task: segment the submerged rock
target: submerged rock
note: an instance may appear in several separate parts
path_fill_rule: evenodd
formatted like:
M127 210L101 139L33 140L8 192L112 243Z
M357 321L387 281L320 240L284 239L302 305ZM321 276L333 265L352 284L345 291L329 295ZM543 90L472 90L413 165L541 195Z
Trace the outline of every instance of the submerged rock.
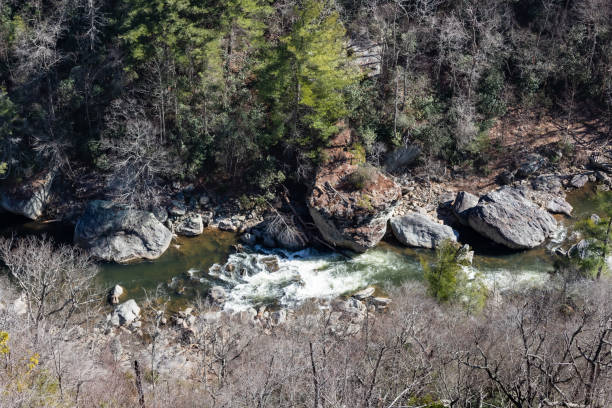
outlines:
M376 168L356 165L354 155L349 151L353 137L350 129L346 128L331 141L332 146L326 150L327 162L318 170L312 190L307 200L310 214L322 237L333 246L348 248L357 252L363 252L377 245L385 234L388 222L401 196L400 186Z
M495 242L513 249L520 249L533 248L543 243L557 228L556 220L548 213L527 198L517 190L506 186L498 190L490 192L482 197L477 205L469 211L469 225L479 233Z
M89 250L93 257L106 261L123 262L140 259L155 259L162 255L170 245L172 234L152 213L131 209L126 206L105 201L93 201L88 204L85 212L78 221L74 233L74 243Z
M22 183L17 186L4 186L0 188L0 208L11 213L24 216L30 219L35 220L41 216L44 208L50 197L50 192L54 176L54 172L48 172L45 174L41 174L33 179Z
M409 213L401 217L395 217L390 220L390 224L394 235L402 244L413 247L429 248L430 249L435 248L445 240L457 241L458 233L448 226L436 223L433 219L423 215L415 213Z

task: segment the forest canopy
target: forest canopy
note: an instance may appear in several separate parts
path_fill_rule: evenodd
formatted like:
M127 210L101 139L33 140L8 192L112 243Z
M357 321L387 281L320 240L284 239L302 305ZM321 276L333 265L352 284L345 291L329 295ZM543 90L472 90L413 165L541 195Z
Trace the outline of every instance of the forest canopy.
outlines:
M156 179L221 179L257 188L293 177L308 178L320 159L320 152L342 119L355 128L367 158L402 145L417 144L428 157L451 165L476 159L493 121L511 109L551 109L569 118L585 108L609 121L612 117L612 4L606 0L298 0L125 0L4 0L0 5L0 177L17 180L50 166L69 172L76 166L107 172L117 171L123 145L154 143L154 151L143 150L138 163L161 163L146 156L158 154L173 165L151 166L149 177Z

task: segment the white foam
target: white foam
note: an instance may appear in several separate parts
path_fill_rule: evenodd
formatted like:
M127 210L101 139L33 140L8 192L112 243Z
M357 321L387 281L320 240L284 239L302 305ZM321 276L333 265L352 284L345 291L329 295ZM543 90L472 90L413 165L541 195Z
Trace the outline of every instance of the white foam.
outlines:
M369 282L370 271L351 271L346 266L350 261L343 261L335 254L322 254L312 250L293 253L277 251L277 254L242 254L230 256L228 262L237 265L235 270L239 270L246 265L250 266L249 274L232 278L235 285L231 288L224 309L238 311L243 310L261 301L275 299L281 306L294 307L308 299L317 298L332 298L360 288ZM278 263L278 271L271 271L267 269L264 261L272 259Z
M240 311L262 303L274 302L285 307L294 307L309 299L334 298L346 293L355 291L372 284L379 284L392 275L407 279L419 276L420 268L416 259L396 252L380 249L371 250L348 259L342 258L339 254L321 253L312 249L295 252L280 250L270 250L257 247L257 253L245 253L231 254L225 266L216 265L210 268L209 275L223 282L228 288L228 298L224 306L225 310ZM518 289L543 285L549 280L549 274L536 271L511 271L504 269L487 270L480 273L473 266L466 270L472 279L477 273L489 289L496 290ZM270 264L279 266L275 272L269 268ZM227 268L231 264L234 268Z

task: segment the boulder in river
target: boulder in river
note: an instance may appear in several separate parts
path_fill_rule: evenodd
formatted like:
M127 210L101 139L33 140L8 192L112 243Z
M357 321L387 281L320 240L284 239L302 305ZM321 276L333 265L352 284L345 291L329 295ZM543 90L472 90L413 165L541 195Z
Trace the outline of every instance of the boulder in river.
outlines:
M50 192L54 176L54 172L50 171L46 173L40 174L32 180L29 180L16 186L2 186L0 189L0 208L8 212L26 217L33 220L38 219L42 214L44 208L50 197Z
M439 224L429 217L417 213L412 212L400 217L395 217L390 220L390 224L394 235L402 244L413 247L429 248L430 249L435 248L445 240L457 241L458 233L448 226Z
M84 213L79 219L75 228L74 237L75 244L89 250L94 257L105 261L124 262L140 259L155 259L162 255L170 245L172 234L152 213L133 209L126 206L106 201L95 200L89 203Z
M354 155L350 152L353 136L350 129L345 128L331 141L331 147L326 150L326 161L317 172L313 188L307 200L310 215L322 236L332 246L348 248L357 252L363 252L377 245L385 234L388 222L401 196L400 186L376 168L358 164Z
M508 187L504 187L498 190L490 192L479 199L479 204L470 210L468 220L471 227L479 233L497 243L513 249L524 249L537 247L545 241L557 228L556 220L547 212L525 197L519 190Z
M175 225L175 231L177 235L188 236L196 236L202 234L204 229L202 217L200 214L191 213L179 219Z

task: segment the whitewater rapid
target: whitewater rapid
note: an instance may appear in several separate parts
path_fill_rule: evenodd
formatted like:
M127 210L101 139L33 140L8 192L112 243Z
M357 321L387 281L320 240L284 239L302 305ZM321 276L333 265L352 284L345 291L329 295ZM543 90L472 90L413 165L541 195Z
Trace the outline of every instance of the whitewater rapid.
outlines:
M226 288L228 295L224 309L230 311L240 311L263 304L293 308L310 299L331 299L357 291L370 285L386 288L399 285L407 280L422 280L422 268L418 258L390 250L378 248L347 258L337 253L326 253L311 249L294 252L283 250L272 250L256 247L254 252L232 254L224 265L216 264L211 267L206 278L210 284L220 284ZM481 270L472 267L474 273L478 273L485 285L495 291L544 285L548 281L549 275L540 271L497 268L493 269Z

